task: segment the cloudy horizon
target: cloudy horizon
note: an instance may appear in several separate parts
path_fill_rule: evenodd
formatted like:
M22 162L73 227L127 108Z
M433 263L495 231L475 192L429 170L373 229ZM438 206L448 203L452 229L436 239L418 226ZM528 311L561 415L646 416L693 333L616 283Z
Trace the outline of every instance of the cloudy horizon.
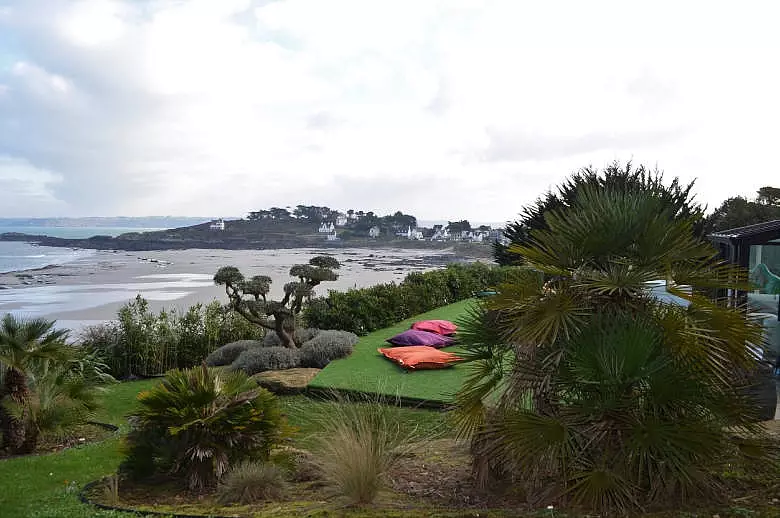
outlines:
M697 199L713 208L732 195L753 196L759 187L780 184L774 152L780 138L780 69L774 65L780 46L772 2L762 1L734 3L590 1L529 2L512 0L0 0L0 217L196 215L205 213L238 216L260 208L301 204L414 214L421 220L507 221L513 219L522 207L580 167L630 160L663 170L667 179L696 180Z

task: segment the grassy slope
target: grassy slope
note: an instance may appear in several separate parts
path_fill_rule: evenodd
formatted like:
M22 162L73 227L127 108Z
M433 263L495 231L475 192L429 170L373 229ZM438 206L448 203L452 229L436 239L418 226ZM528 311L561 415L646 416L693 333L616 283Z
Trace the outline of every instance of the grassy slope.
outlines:
M390 346L384 340L409 328L414 321L428 319L457 320L472 301L467 300L440 308L404 321L391 327L380 330L361 338L352 354L348 358L331 362L308 386L317 389L330 389L385 394L420 400L439 402L448 402L461 385L465 370L465 366L454 366L446 369L408 372L389 361L377 352L378 348ZM457 347L444 349L457 352Z
M120 440L118 435L104 441L73 448L49 455L25 457L0 461L0 514L3 518L30 517L85 518L94 516L103 517L128 517L126 513L100 511L78 502L76 490L86 483L114 472L121 460L119 450ZM312 435L318 432L317 416L326 411L328 403L312 401L300 396L281 398L281 403L290 423L298 430L295 440L296 445L305 447L310 445ZM125 417L134 407L137 393L152 387L158 380L145 380L120 384L109 387L104 398L104 407L97 419L125 427ZM442 417L440 413L422 410L397 409L398 419L427 430L441 429Z

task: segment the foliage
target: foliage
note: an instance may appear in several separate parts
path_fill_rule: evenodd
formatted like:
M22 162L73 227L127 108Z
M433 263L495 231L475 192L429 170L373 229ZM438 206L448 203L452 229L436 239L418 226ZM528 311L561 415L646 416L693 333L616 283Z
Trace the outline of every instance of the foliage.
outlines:
M324 478L332 487L335 493L356 504L371 503L387 482L386 476L412 442L419 439L416 428L407 426L394 418L392 405L379 396L361 401L345 401L350 404L332 404L327 411L315 417L323 430L317 441L317 461Z
M157 375L173 368L187 368L198 364L209 354L221 345L241 340L255 340L263 338L263 331L252 325L216 301L206 306L197 303L182 314L176 310L163 310L156 314L149 309L148 302L139 295L119 309L117 321L87 328L82 334L80 341L83 346L97 355L109 366L109 372L116 378Z
M618 186L582 186L572 204L544 213L544 227L529 231L526 241L509 248L525 266L512 283L501 284L498 296L486 300L461 323L462 356L471 362L472 370L457 397L456 421L462 434L471 437L477 471L484 482L493 474L516 480L530 495L563 500L601 512L625 512L650 504L675 504L691 494L714 492L717 487L714 473L735 461L750 467L772 465L775 452L754 423L759 412L753 400L744 396L748 376L758 367L744 344L761 342L761 327L743 317L739 309L722 307L699 295L699 289L717 286L738 290L747 286L746 272L716 260L717 251L694 235L699 213L680 217L681 204L669 204L668 189L625 189ZM669 291L689 303L684 307L661 301L650 294L648 281L665 280Z
M25 438L21 451L26 452L34 451L38 441L44 436L59 437L65 436L73 427L93 419L98 406L97 397L98 392L93 379L81 375L67 363L61 363L50 367L36 377L34 387L27 399L23 403L10 398L3 399L4 410L13 418L24 424L25 430Z
M315 328L304 328L296 327L292 333L292 337L295 344L299 347L310 340L320 332L320 330ZM282 346L282 341L276 333L275 331L268 331L265 336L263 342L263 347L275 347Z
M207 366L211 367L229 365L235 361L243 352L249 349L262 347L263 343L256 340L242 340L230 343L220 347L208 355L204 360Z
M252 348L241 353L231 365L231 370L235 370L242 371L250 376L257 373L270 370L282 370L299 367L301 360L301 351L298 349L292 349L285 347L263 347L261 348Z
M308 325L324 329L336 329L353 332L358 335L365 335L373 331L384 328L405 319L445 305L471 297L477 292L504 282L512 273L512 269L494 267L481 263L451 264L444 268L423 273L417 272L410 273L400 284L390 283L342 292L331 291L327 297L313 299L304 310L304 319Z
M229 471L218 488L218 500L223 503L235 503L246 505L269 500L278 500L283 496L287 485L284 471L278 466L270 462L245 461Z
M706 219L714 231L718 231L746 226L776 219L780 219L780 197L778 193L780 189L772 187L762 187L758 192L756 199L752 201L740 196L733 197L726 200Z
M140 408L131 417L133 427L126 440L126 458L121 467L123 472L137 479L163 473L185 479L188 489L198 490L214 486L237 463L247 460L267 460L272 447L283 439L284 421L275 396L263 389L257 387L245 374L238 372L218 372L203 365L192 369L171 371L161 383L138 396Z
M331 330L325 330L320 332L310 340L304 343L301 348L301 367L317 368L321 369L328 365L331 361L349 356L353 350L353 346L358 342L358 337L353 333L345 331Z
M303 306L304 299L309 300L313 295L313 289L323 281L335 281L339 276L334 272L341 266L335 258L328 256L315 256L306 264L293 265L288 273L299 280L284 284L284 297L279 301L268 299L271 285L271 278L265 275L257 275L247 279L236 267L226 266L219 269L214 276L215 284L224 286L232 309L250 322L268 330L274 330L284 347L295 348L296 345L290 333L296 326L295 321Z
M521 256L509 253L510 246L528 244L531 232L537 230L550 230L546 218L547 213L571 207L576 204L581 192L585 189L610 190L627 193L636 192L648 192L659 199L669 217L677 219L690 219L693 233L699 236L705 235L709 228L707 222L703 218L704 208L694 202L691 193L694 184L681 185L678 178L674 178L669 185L664 184L663 175L659 170L651 170L643 165L636 167L630 162L623 165L616 161L608 166L602 171L589 166L581 169L566 180L554 191L550 191L522 210L519 219L507 225L503 233L511 242L507 245L496 242L494 246L494 258L499 264L506 265L522 262Z
M54 329L55 322L42 319L23 320L6 313L0 324L0 365L3 383L0 393L0 430L2 430L2 448L12 453L27 453L33 450L37 441L32 414L34 410L34 400L31 395L36 374L46 372L50 365L56 366L66 361L68 353L65 343L68 331Z

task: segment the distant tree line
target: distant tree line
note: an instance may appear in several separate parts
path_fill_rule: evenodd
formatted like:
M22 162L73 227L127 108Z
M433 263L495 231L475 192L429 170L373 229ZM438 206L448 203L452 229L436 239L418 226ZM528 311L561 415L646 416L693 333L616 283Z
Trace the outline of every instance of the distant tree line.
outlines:
M767 186L759 189L756 198L752 200L739 196L728 198L707 218L708 227L713 231L717 231L741 227L758 223L780 219L780 188Z

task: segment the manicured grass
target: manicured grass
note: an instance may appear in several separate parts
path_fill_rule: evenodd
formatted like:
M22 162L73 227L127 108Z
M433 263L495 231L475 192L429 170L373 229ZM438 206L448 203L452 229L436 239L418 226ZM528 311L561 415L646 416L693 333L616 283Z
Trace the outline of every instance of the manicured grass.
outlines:
M115 472L122 458L119 450L121 433L126 432L126 415L135 408L137 394L151 387L160 380L145 380L118 384L107 387L102 410L98 416L98 420L121 426L117 435L98 443L83 445L47 455L22 457L0 461L0 517L71 518L106 517L128 517L126 513L101 511L81 503L77 498L78 490L86 483ZM298 430L293 440L295 445L305 447L310 446L312 437L320 430L317 417L328 411L328 402L314 401L302 396L279 398L290 424ZM427 431L442 430L443 416L440 412L408 409L395 409L398 419Z
M391 346L384 340L409 328L414 321L429 319L439 319L455 321L464 314L466 309L474 301L466 300L437 309L401 322L391 327L374 332L360 338L353 353L347 358L330 363L309 385L311 389L342 391L375 394L384 394L416 401L422 401L441 404L450 402L462 384L467 367L460 365L438 370L406 371L383 357L376 349ZM443 349L457 353L457 346Z

